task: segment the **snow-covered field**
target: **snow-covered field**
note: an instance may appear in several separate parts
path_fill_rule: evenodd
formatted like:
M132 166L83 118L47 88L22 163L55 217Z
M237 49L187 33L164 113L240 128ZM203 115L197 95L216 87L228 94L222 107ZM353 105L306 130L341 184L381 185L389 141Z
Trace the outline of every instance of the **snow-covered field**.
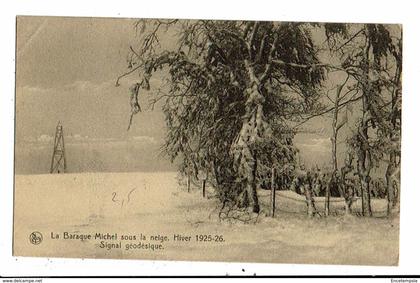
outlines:
M304 213L306 207L304 203L293 200L302 197L289 192L277 192L277 218L260 216L255 224L219 222L215 201L210 190L207 198L203 198L199 189L194 187L190 193L178 184L176 172L157 173L97 173L50 175L17 175L15 182L14 254L20 256L149 259L294 263L389 265L398 265L399 243L399 217L387 218L372 218L333 216L328 218L316 217L310 220ZM63 239L63 232L94 237L96 233L117 233L118 240L107 240L105 244L113 244L113 248L101 247L101 239ZM162 245L160 250L137 248L125 249L128 243ZM30 244L29 235L36 230L43 235L43 241L37 245ZM263 210L267 210L270 191L259 191ZM386 205L383 200L373 200L374 211L382 211ZM212 241L196 241L196 235L212 235ZM191 236L190 241L174 241L174 235ZM136 236L136 240L120 240L121 235ZM340 202L333 202L333 210L340 209ZM322 200L318 198L317 207L322 208ZM121 241L121 249L114 246ZM150 240L150 236L157 236L155 240ZM159 241L167 235L167 241ZM356 211L360 204L354 203ZM60 239L51 239L59 235Z

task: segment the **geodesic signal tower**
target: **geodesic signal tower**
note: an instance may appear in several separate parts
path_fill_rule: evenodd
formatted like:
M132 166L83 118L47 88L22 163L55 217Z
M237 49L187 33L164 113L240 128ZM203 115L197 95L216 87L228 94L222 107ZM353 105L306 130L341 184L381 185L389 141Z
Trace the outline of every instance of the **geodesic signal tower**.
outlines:
M50 173L65 173L66 171L66 163L65 154L64 139L63 128L60 122L59 121L56 128L56 132L54 142L54 149L52 157Z

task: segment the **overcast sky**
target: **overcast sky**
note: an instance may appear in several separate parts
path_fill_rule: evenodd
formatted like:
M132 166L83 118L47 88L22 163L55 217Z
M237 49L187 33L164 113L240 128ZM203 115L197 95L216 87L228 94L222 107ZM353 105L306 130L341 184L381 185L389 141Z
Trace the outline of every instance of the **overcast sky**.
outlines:
M126 135L141 136L162 136L162 127L150 127L156 121L163 122L161 113L149 111L135 118L136 125L128 134L126 130L130 111L128 100L128 81L122 81L122 85L118 88L114 86L117 76L124 72L126 65L126 57L130 40L134 37L133 20L115 19L108 19L36 17L20 17L18 19L17 62L17 139L36 137L45 134L52 135L58 119L62 121L67 134L77 134L94 138L107 137L122 137ZM137 126L148 120L147 126Z

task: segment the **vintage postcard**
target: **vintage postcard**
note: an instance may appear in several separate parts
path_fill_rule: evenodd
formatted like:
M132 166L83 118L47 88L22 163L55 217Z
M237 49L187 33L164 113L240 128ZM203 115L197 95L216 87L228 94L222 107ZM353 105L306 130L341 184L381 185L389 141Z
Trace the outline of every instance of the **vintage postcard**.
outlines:
M397 24L374 24L162 19L132 19L17 16L16 54L15 181L14 194L13 255L18 256L279 263L365 265L391 266L399 264L399 234L402 76L402 26Z

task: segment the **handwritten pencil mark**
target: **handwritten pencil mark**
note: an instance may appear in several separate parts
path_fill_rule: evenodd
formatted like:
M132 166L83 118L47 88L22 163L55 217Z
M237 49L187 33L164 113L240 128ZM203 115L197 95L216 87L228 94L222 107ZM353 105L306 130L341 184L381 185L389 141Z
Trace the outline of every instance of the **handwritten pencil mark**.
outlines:
M134 188L128 193L127 198L127 203L131 202L130 201L130 196L132 192L136 190L136 188Z
M118 202L115 198L117 194L115 193L117 192L113 192L112 195L113 195L112 200L114 202Z

